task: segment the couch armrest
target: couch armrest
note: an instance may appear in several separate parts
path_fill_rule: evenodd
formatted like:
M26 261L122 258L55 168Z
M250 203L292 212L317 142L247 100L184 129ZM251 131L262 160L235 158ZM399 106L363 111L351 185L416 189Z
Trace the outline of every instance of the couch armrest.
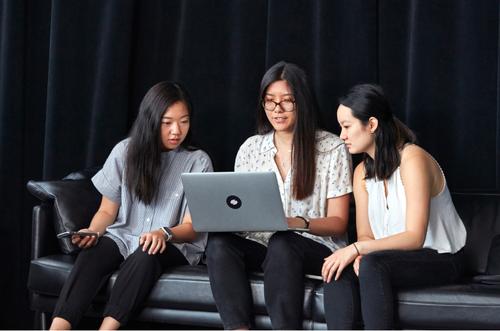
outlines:
M32 218L32 239L31 258L35 259L52 254L61 253L58 245L54 228L53 213L53 208L52 203L45 202L33 207Z
M30 180L27 184L28 191L40 200L42 204L47 204L51 206L51 213L49 218L52 220L53 238L56 239L56 234L72 230L77 230L88 227L89 224L95 212L98 208L101 197L100 193L94 187L90 179L86 178L85 179L44 181L36 181ZM70 238L62 238L57 240L59 244L60 251L66 254L73 254L78 252L79 248L73 245Z

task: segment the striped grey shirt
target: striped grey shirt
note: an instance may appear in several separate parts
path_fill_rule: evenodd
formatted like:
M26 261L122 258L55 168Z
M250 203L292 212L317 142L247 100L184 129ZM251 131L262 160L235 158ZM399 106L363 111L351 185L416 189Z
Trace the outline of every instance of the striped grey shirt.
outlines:
M164 226L172 227L179 224L187 211L187 205L180 176L184 172L209 172L214 171L209 157L203 150L189 151L181 147L171 151L162 153L162 174L159 185L160 185L156 200L149 205L145 205L130 192L125 184L124 170L126 151L129 140L129 137L116 145L111 152L101 170L91 179L100 194L121 205L115 222L107 228L105 235L114 240L125 259L139 247L139 236L144 233L159 229ZM200 233L195 241L190 243L173 243L184 255L191 265L197 264L200 260L205 249L207 237L205 233Z

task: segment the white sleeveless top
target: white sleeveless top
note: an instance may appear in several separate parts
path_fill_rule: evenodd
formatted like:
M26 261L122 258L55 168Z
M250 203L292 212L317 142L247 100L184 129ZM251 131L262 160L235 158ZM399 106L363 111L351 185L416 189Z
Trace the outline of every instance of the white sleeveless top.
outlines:
M398 167L387 181L387 196L386 198L384 187L384 181L372 178L365 181L368 194L368 215L371 228L375 239L382 238L403 232L406 228L406 196L400 173L400 168ZM466 238L466 230L453 204L450 193L445 181L444 189L437 195L431 198L430 206L429 219L425 240L422 248L430 248L436 250L440 253L455 253L461 249L465 244Z

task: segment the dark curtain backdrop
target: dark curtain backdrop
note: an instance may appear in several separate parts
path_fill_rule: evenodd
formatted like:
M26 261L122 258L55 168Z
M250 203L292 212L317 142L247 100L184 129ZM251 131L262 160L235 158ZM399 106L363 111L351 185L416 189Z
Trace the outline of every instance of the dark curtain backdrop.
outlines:
M31 328L26 281L30 251L31 209L36 201L28 195L24 185L30 179L57 179L72 171L102 164L114 144L126 136L137 112L138 104L148 88L160 80L172 79L182 81L193 95L195 110L193 129L198 142L212 155L216 170L231 170L237 148L253 131L260 78L269 66L282 59L298 63L307 70L321 106L324 127L338 134L336 119L337 98L357 82L381 83L392 102L395 113L416 132L422 146L432 153L444 168L451 191L500 192L499 25L499 0L343 0L300 1L296 0L230 0L222 1L184 0L109 0L69 1L0 0L0 221L2 262L0 328Z

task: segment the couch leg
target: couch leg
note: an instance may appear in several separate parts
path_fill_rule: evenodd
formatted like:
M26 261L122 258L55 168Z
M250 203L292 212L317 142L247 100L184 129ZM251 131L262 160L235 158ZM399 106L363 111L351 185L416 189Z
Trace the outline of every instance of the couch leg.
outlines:
M49 313L39 311L35 311L34 322L34 329L43 330L48 330L49 325L48 324L49 319L48 314Z

